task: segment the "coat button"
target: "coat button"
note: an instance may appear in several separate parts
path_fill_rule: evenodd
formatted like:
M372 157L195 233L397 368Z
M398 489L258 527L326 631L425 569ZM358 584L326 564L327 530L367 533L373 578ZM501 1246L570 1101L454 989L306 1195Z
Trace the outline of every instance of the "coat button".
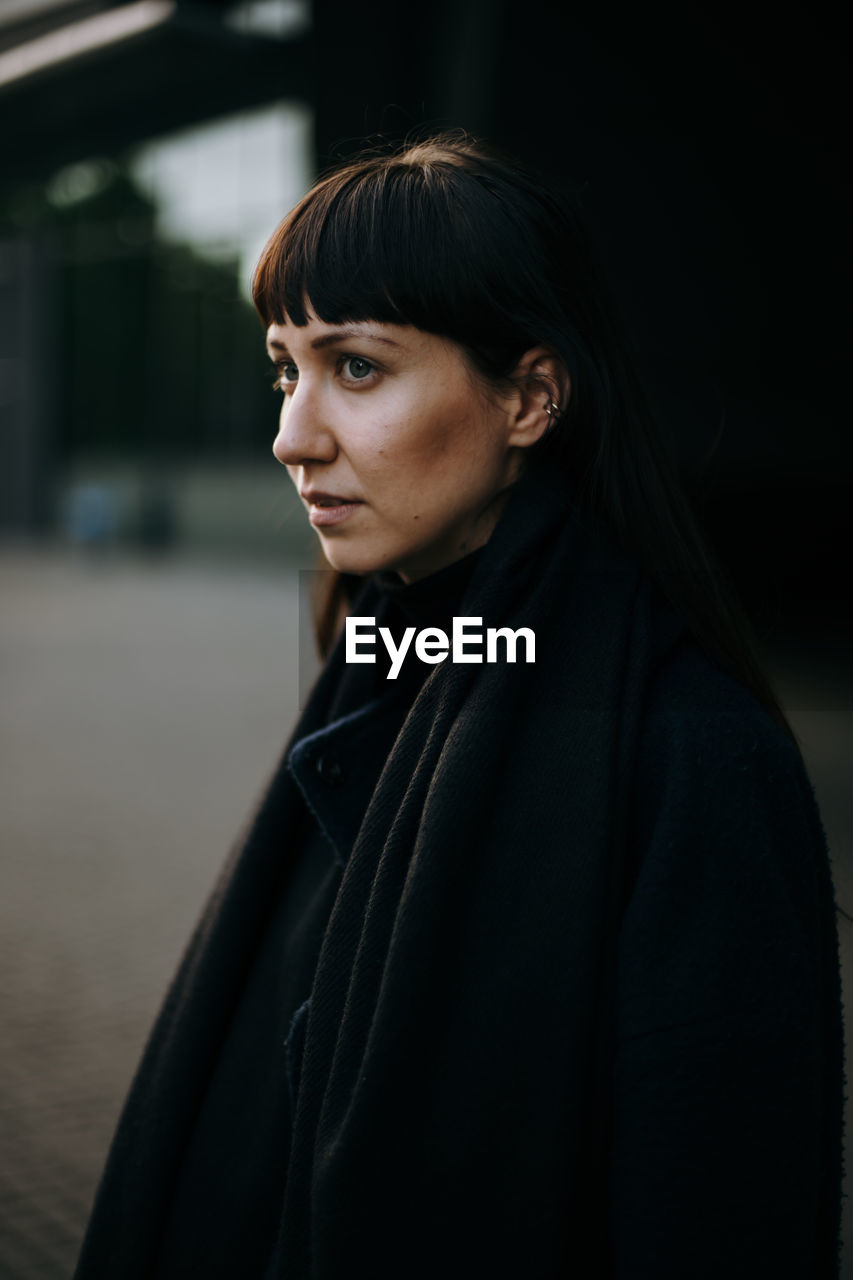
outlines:
M315 768L318 775L325 781L332 785L337 785L341 782L342 776L342 771L340 763L336 760L328 756L322 755L316 760Z

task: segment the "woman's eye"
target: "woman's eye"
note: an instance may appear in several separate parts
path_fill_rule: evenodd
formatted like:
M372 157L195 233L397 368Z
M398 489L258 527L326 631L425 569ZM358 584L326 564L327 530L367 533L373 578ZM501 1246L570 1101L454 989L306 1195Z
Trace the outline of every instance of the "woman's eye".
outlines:
M374 366L366 359L359 357L347 357L343 363L349 377L355 380L364 380L373 372Z
M294 385L298 378L298 368L292 361L278 362L275 367L276 373L273 383L273 390L283 390Z

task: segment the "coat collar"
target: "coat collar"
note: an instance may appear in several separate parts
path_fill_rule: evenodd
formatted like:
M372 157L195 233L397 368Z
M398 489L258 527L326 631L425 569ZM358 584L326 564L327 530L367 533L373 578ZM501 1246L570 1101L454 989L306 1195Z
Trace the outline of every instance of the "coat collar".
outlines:
M294 745L287 758L287 766L307 805L330 844L335 862L344 867L354 843L367 805L398 732L403 711L398 690L392 687L388 692L301 739Z

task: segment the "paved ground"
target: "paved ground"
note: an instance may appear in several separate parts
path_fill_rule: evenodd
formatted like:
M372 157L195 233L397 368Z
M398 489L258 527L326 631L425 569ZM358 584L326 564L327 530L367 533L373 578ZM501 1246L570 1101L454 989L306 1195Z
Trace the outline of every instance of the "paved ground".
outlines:
M0 1024L4 1041L0 1089L0 1280L67 1280L116 1115L156 1008L212 880L272 766L296 714L299 690L296 570L217 568L173 560L156 563L115 558L93 562L56 551L0 551L0 670L3 682L0 726ZM853 670L840 670L837 652L815 663L810 647L800 644L777 657L786 702L805 746L834 851L840 897L853 914L853 800L849 780L853 749ZM843 926L845 969L853 976L853 926Z

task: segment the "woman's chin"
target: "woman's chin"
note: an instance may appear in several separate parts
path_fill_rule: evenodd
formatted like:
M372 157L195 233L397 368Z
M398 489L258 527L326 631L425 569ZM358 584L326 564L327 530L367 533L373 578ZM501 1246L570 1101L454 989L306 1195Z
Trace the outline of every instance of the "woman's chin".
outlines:
M387 557L371 553L367 550L359 550L354 547L348 547L329 539L321 539L322 550L325 558L331 568L343 573L365 576L375 571L390 567Z

